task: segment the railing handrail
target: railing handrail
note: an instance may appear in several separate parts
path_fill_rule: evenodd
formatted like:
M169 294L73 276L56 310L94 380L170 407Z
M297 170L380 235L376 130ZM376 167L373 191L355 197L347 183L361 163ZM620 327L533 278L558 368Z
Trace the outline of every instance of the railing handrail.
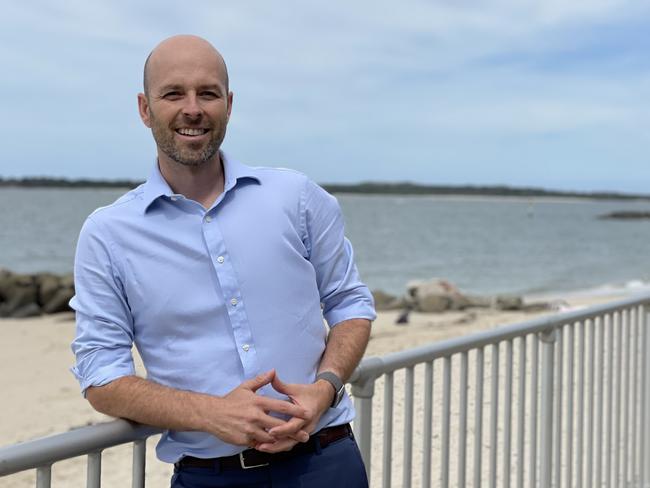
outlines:
M118 419L104 423L80 428L63 433L36 439L0 448L0 477L26 470L52 464L59 461L88 454L119 445L139 440L163 432L163 429L142 425L122 419Z
M587 320L623 309L644 304L650 304L650 295L644 294L605 304L590 306L586 309L563 312L462 336L434 342L423 346L411 349L390 353L380 357L374 356L364 358L360 364L350 377L349 383L363 382L389 372L454 354L467 351L503 341L559 327L566 324L582 320Z

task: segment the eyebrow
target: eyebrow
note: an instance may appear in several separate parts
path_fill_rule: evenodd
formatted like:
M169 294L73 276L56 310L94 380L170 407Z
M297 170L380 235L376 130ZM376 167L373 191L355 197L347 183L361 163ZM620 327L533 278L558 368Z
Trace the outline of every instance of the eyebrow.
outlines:
M162 86L159 90L159 93L164 93L170 91L184 91L184 87L179 84L170 84ZM217 84L209 84L207 85L202 85L198 87L198 91L207 90L211 90L219 92L220 94L224 92L221 86Z

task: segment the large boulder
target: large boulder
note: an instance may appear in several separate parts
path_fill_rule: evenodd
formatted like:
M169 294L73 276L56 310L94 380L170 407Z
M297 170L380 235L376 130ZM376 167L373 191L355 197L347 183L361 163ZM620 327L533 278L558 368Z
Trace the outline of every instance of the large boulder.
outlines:
M58 291L60 287L60 277L51 273L39 273L34 276L34 279L38 288L38 303L41 307L51 301Z
M61 287L69 289L74 289L74 277L72 273L68 273L60 276L60 283Z
M435 278L427 281L412 281L407 284L407 293L409 298L412 302L415 310L426 313L436 313L443 312L447 310L461 310L471 305L470 300L461 293L459 289L452 284L445 280Z
M0 317L12 317L16 316L23 317L36 315L40 314L40 307L38 304L38 287L34 279L31 275L17 274L3 271L0 275Z
M70 310L68 302L74 295L74 282L72 274L58 275L50 273L39 273L32 275L14 273L0 268L0 317L8 317L21 318L35 316L44 313L56 313Z
M493 298L493 308L504 311L513 311L520 310L524 309L524 302L522 297L514 295L500 295Z
M44 313L57 313L71 310L68 304L70 300L75 294L74 285L74 280L72 274L61 275L59 281L59 285L57 291L43 307Z
M74 289L62 287L58 289L56 293L43 307L43 312L48 314L62 312L71 310L68 304L70 300L74 295Z

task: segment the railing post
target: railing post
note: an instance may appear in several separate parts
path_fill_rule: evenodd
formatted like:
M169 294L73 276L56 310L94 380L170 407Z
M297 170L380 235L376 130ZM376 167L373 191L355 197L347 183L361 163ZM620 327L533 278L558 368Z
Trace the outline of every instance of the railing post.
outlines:
M46 466L42 466L37 469L37 475L36 488L51 488L51 464Z
M648 324L650 324L650 311L647 304L643 304L643 324L641 325L642 331L642 346L641 361L643 361L643 366L641 369L643 376L641 381L643 390L642 395L642 406L641 410L643 422L642 430L643 434L643 438L641 441L641 453L643 457L641 461L641 484L644 488L648 485L650 466L650 416L647 411L650 400L650 357L647 356L650 349L648 342L650 335L648 332Z
M132 488L145 488L146 464L146 441L148 440L144 439L133 442L133 455L132 478Z
M553 438L553 395L554 363L554 355L555 343L557 339L557 330L553 328L538 334L542 344L542 381L540 413L541 426L541 444L540 448L541 452L541 470L540 474L541 488L551 488L552 482Z
M364 371L351 383L352 391L356 413L356 418L354 422L354 431L365 466L369 482L370 482L371 465L372 413L372 402L375 391L375 382L378 374L372 368L381 366L381 359L377 358L377 364L373 363L368 365L368 368Z
M100 488L101 484L101 471L102 451L97 452L89 453L87 457L87 488Z

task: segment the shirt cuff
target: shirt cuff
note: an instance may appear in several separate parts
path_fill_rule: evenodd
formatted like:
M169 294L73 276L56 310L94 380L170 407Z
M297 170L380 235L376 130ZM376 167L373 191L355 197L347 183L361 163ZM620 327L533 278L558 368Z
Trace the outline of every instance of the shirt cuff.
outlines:
M112 365L96 368L90 373L86 375L77 366L69 368L70 370L78 380L80 385L82 395L86 398L86 390L92 386L103 386L121 377L130 376L135 375L135 370L133 364Z
M373 306L362 304L359 304L347 307L342 310L331 310L323 316L331 328L344 321L354 319L366 319L373 322L376 318L376 313Z

